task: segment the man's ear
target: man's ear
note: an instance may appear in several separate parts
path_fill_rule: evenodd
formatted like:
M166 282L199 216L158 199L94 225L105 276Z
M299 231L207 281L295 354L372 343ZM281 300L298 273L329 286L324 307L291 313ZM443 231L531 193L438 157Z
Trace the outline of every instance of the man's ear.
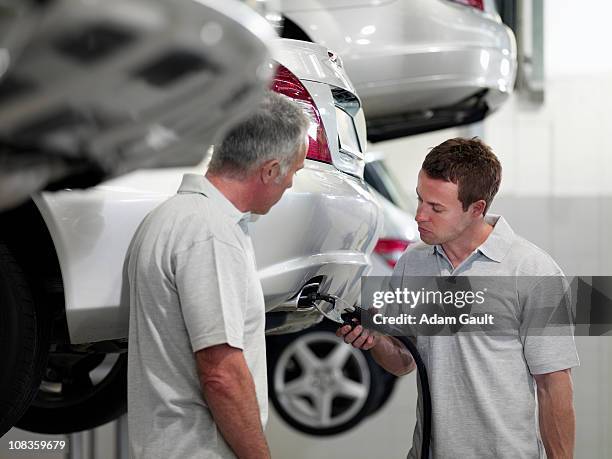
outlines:
M275 159L266 162L261 166L260 171L261 175L261 179L264 184L268 184L275 181L280 174L280 162Z
M486 207L486 201L482 200L478 200L470 205L471 209L472 216L474 217L478 217L484 214Z

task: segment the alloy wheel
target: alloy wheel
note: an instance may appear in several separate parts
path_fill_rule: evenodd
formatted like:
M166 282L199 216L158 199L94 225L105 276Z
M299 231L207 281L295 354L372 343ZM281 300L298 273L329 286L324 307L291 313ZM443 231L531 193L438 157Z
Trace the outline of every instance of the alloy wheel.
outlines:
M333 333L321 331L304 334L290 343L280 354L274 372L274 385L279 404L300 423L315 428L332 428L342 424L358 414L365 404L370 390L371 378L369 366L362 352L346 344Z

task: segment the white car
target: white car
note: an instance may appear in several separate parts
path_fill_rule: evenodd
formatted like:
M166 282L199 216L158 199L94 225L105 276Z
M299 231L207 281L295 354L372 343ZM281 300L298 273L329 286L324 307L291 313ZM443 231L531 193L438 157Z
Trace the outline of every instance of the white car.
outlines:
M338 53L363 102L368 125L368 139L373 142L479 121L500 106L512 92L517 70L515 38L511 30L502 23L493 0L326 0L282 0L281 8L285 21L284 37L315 41Z
M120 301L123 288L122 269L126 250L138 224L149 211L176 192L184 172L205 172L205 164L193 169L161 169L136 171L84 191L68 190L35 196L33 201L0 216L0 294L11 325L2 330L8 345L17 355L0 363L1 402L11 407L29 402L25 394L34 394L40 382L40 389L17 426L37 432L60 433L88 429L113 419L125 410L125 353L128 331L128 303ZM381 208L363 180L365 136L365 124L360 102L348 77L321 45L290 40L279 40L274 57L280 64L271 88L297 101L310 116L310 146L304 169L297 174L293 186L271 212L252 224L251 232L266 302L268 333L284 333L305 329L323 318L303 294L315 292L337 295L352 305L359 296L360 277L367 271L382 223ZM2 417L2 433L18 419Z

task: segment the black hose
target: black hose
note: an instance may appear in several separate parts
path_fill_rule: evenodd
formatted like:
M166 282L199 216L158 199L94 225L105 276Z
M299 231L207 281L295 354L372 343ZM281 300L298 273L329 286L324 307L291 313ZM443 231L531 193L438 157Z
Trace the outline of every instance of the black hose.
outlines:
M426 367L414 343L407 336L395 336L395 338L402 342L411 354L416 364L421 386L423 409L423 417L422 442L420 459L429 459L429 454L431 431L431 424L432 412L431 397Z
M423 408L422 430L421 459L428 459L431 437L431 426L432 412L431 397L426 367L419 353L415 344L406 336L393 336L400 341L408 350L411 354L416 364L421 387L421 391ZM356 308L355 312L350 312L343 315L344 324L354 326L361 322L360 314L366 311L360 308ZM370 321L367 328L384 333L389 331L381 327L377 327Z

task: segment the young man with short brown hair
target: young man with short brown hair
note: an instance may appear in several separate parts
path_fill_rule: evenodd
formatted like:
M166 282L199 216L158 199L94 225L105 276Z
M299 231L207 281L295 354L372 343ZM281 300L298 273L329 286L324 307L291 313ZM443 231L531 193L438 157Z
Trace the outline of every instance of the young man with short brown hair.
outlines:
M579 364L571 328L554 336L538 336L523 332L530 327L525 312L536 309L547 300L546 291L541 288L541 279L563 277L561 269L547 253L514 233L503 217L487 213L501 182L502 169L499 161L488 146L478 139L455 138L448 140L432 149L425 159L418 177L417 194L419 203L415 219L423 242L412 246L403 254L395 268L393 276L402 282L420 276L498 276L530 279L529 288L519 289L503 304L515 333L510 335L455 333L448 336L416 336L417 347L427 366L432 402L432 432L430 456L434 458L544 458L573 458L575 429L571 369ZM336 331L347 343L364 350L370 349L375 360L396 376L408 373L416 367L411 355L398 340L390 336L378 336L358 326L353 329L344 325ZM421 420L418 416L409 458L417 457L421 442ZM418 409L422 413L421 396Z

